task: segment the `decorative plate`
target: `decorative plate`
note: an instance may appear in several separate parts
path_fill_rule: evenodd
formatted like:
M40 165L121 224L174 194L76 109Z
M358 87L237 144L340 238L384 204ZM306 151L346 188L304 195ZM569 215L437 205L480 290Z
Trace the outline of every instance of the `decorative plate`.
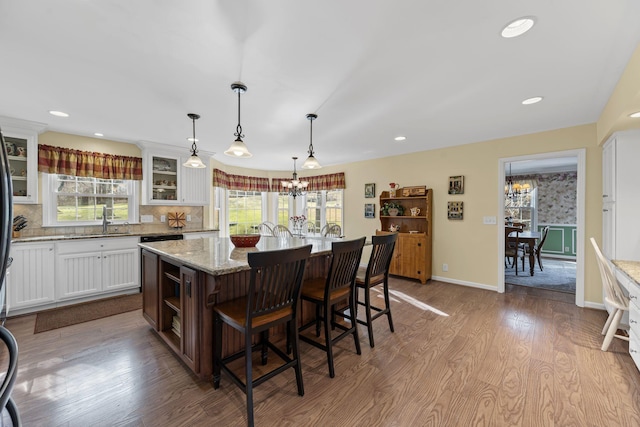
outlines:
M169 212L168 215L168 223L170 227L177 228L183 228L186 222L185 214L182 212Z

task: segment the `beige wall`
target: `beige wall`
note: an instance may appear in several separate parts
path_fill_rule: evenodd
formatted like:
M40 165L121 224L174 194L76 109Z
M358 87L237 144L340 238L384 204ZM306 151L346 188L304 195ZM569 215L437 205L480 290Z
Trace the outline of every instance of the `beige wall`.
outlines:
M402 186L426 185L434 190L433 223L433 275L497 288L499 279L499 231L496 225L483 225L483 216L496 216L500 225L503 214L498 208L499 158L586 148L586 225L585 236L594 236L600 241L601 232L601 150L596 141L596 130L593 124L522 136L349 164L344 167L347 183L345 194L345 227L347 236L372 235L380 226L379 219L363 219L363 206L374 199L364 199L364 183L376 182L376 195L387 189L390 182L398 182ZM598 271L595 266L587 265L585 276L585 299L590 302L602 302ZM451 175L463 175L465 179L465 194L457 196L447 195L448 180ZM460 221L447 220L447 201L464 201L464 219ZM448 263L449 272L442 272L442 263ZM375 200L378 210L379 201Z

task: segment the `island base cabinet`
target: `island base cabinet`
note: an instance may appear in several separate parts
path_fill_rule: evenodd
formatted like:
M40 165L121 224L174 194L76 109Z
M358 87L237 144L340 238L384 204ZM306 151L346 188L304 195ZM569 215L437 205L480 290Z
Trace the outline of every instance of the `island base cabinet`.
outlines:
M159 256L149 251L143 249L141 253L142 277L141 281L143 306L142 311L144 317L153 327L157 332L159 325L158 319L159 313L159 295L158 282Z

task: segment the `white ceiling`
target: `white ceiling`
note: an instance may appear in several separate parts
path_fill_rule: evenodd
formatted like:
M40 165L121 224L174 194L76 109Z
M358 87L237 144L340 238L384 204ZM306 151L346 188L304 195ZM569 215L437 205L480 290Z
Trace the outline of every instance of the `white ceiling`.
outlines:
M0 57L3 63L0 84L0 115L46 123L48 129L82 135L102 132L107 139L130 142L147 141L182 146L187 153L192 129L187 113L199 113L196 129L200 149L218 153L214 157L226 164L269 170L291 170L293 155L305 159L309 140L307 113L317 113L313 139L318 161L327 166L596 122L640 38L640 2L634 0L486 1L290 0L182 0L67 0L0 0ZM237 97L229 85L241 79L249 88L242 98L242 126L252 159L234 159L221 154L232 142L237 120ZM500 37L501 28L515 18L534 15L538 24L528 33L512 40ZM520 105L524 98L544 95L544 102L528 106ZM69 119L49 116L48 109L69 112ZM404 134L408 140L398 143L392 138Z

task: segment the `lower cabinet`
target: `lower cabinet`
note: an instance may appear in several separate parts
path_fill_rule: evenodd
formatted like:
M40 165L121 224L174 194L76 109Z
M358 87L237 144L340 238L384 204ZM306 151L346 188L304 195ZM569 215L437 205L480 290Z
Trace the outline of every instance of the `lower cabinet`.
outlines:
M76 239L64 241L32 243L27 242L13 243L11 249L12 264L7 275L7 295L8 315L22 314L70 303L75 299L96 299L103 295L123 293L128 290L139 288L140 262L137 236L99 239Z
M7 276L7 300L8 316L12 311L55 303L54 281L55 275L55 247L53 243L24 243L22 244L12 244L11 249L11 256L13 260Z
M61 300L66 300L94 294L112 292L120 290L139 287L139 254L137 246L138 237L125 238L88 239L80 242L76 241L61 242L57 244L56 299Z
M161 337L183 361L190 369L197 373L200 371L200 331L197 293L199 288L198 281L198 272L185 266L178 265L151 252L143 249L142 253L143 277L142 281L143 299L143 316L151 324Z
M628 322L626 322L623 316L622 323L628 323L629 327L629 352L636 366L640 369L640 290L640 286L633 280L629 278L623 273L617 273L616 275L620 282L628 291L630 300L629 305Z
M398 236L390 266L389 273L393 275L416 279L424 284L430 279L432 274L430 248L428 244L427 237L423 234L398 233ZM377 234L389 234L386 232L382 232L378 231Z

